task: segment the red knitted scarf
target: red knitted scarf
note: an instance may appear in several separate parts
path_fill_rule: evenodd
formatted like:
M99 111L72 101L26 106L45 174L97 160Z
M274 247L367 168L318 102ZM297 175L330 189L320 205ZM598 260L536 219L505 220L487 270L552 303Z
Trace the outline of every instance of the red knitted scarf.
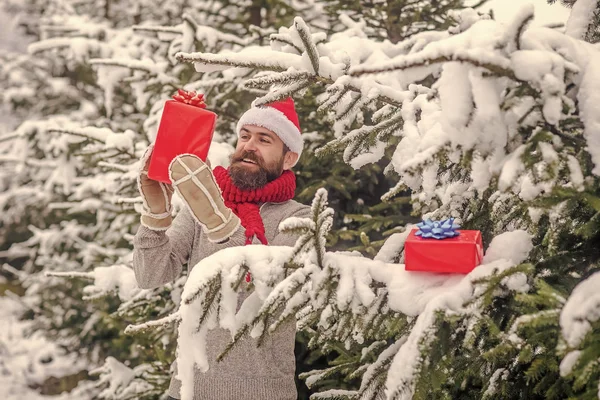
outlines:
M261 188L253 190L242 190L235 186L232 181L228 170L219 166L214 168L213 172L217 182L222 192L225 204L228 207L240 218L242 226L245 228L246 244L251 244L254 236L258 238L262 244L267 245L268 243L265 233L265 228L260 213L259 203L270 202L283 202L293 198L296 187L296 181L295 174L289 170L284 171L281 176L270 182Z

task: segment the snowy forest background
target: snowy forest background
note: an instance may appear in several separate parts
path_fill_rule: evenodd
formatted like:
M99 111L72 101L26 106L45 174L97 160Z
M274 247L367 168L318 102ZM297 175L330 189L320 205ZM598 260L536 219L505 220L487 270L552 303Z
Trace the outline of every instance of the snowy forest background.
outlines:
M226 308L232 294L226 286L249 269L260 284L262 306L243 318L265 328L278 322L274 315L297 316L300 330L297 346L300 397L343 399L591 399L600 398L600 273L600 47L600 1L566 0L552 5L567 24L545 24L527 2L504 2L501 21L488 13L492 2L392 0L374 2L337 0L287 1L166 0L159 8L152 0L4 0L3 27L15 27L0 52L0 208L0 397L10 399L163 399L177 342L177 318L181 320L180 336L190 339L199 319L192 306ZM292 94L296 102L307 147L297 167L298 200L314 206L314 220L290 221L285 227L302 235L295 249L272 249L258 256L249 249L232 249L205 260L196 273L153 291L137 288L131 268L132 239L139 224L140 199L135 186L139 158L156 133L163 103L179 88L205 92L209 109L218 112L219 122L209 157L213 165L226 165L235 142L234 123L253 100L262 103ZM465 229L481 229L487 254L482 265L465 277L404 272L402 250L410 225L424 217L455 217ZM247 333L254 326L232 323L236 316L221 311L219 320L201 318L203 328L215 322L232 329L232 336ZM211 288L220 292L219 300L205 295Z

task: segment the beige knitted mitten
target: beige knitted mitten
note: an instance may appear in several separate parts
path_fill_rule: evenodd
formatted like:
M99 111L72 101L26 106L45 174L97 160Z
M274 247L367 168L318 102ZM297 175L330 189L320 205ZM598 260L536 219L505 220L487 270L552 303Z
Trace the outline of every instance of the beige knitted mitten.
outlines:
M225 206L223 198L210 167L195 155L183 154L173 159L169 167L171 180L175 189L185 202L194 217L202 226L211 242L220 243L227 241L239 227L241 221L229 208Z
M152 230L164 230L168 229L172 222L171 210L172 211L171 201L173 190L171 185L156 181L148 178L148 168L153 146L152 144L145 152L141 159L141 168L137 178L138 188L143 201L143 207L141 219L141 224Z

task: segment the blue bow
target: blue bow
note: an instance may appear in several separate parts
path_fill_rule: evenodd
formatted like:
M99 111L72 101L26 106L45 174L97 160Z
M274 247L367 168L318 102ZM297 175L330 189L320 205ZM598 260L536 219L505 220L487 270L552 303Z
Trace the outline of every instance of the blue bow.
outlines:
M419 229L415 234L416 236L420 236L423 238L427 238L442 239L454 237L460 234L456 229L460 228L460 226L454 223L454 218L451 218L440 221L431 221L429 218L420 223L416 225Z

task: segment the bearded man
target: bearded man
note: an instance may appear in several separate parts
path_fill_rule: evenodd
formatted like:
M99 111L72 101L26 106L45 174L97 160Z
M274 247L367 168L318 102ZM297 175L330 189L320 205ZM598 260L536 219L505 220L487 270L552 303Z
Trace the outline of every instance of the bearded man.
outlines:
M289 217L309 217L311 208L293 200L296 185L295 176L291 169L297 162L302 152L303 142L293 100L290 98L261 107L252 107L242 115L237 125L238 141L228 169L217 167L213 170L195 155L180 155L173 160L169 168L172 186L149 179L147 173L151 147L142 158L138 184L144 205L141 220L141 225L134 239L133 265L137 282L141 288L154 288L179 278L185 263L191 269L202 259L224 248L254 244L264 245L293 246L297 238L278 231L279 223ZM194 375L194 400L293 400L297 398L295 383L295 321L291 321L271 336L258 348L255 339L248 337L241 340L221 363L215 359L231 340L230 332L220 328L210 331L207 338L209 370L203 373L197 370ZM180 195L186 205L173 220L171 214L171 197L174 190ZM175 367L168 394L171 399L180 399L180 384ZM246 281L242 286L238 295L238 308L251 291Z

